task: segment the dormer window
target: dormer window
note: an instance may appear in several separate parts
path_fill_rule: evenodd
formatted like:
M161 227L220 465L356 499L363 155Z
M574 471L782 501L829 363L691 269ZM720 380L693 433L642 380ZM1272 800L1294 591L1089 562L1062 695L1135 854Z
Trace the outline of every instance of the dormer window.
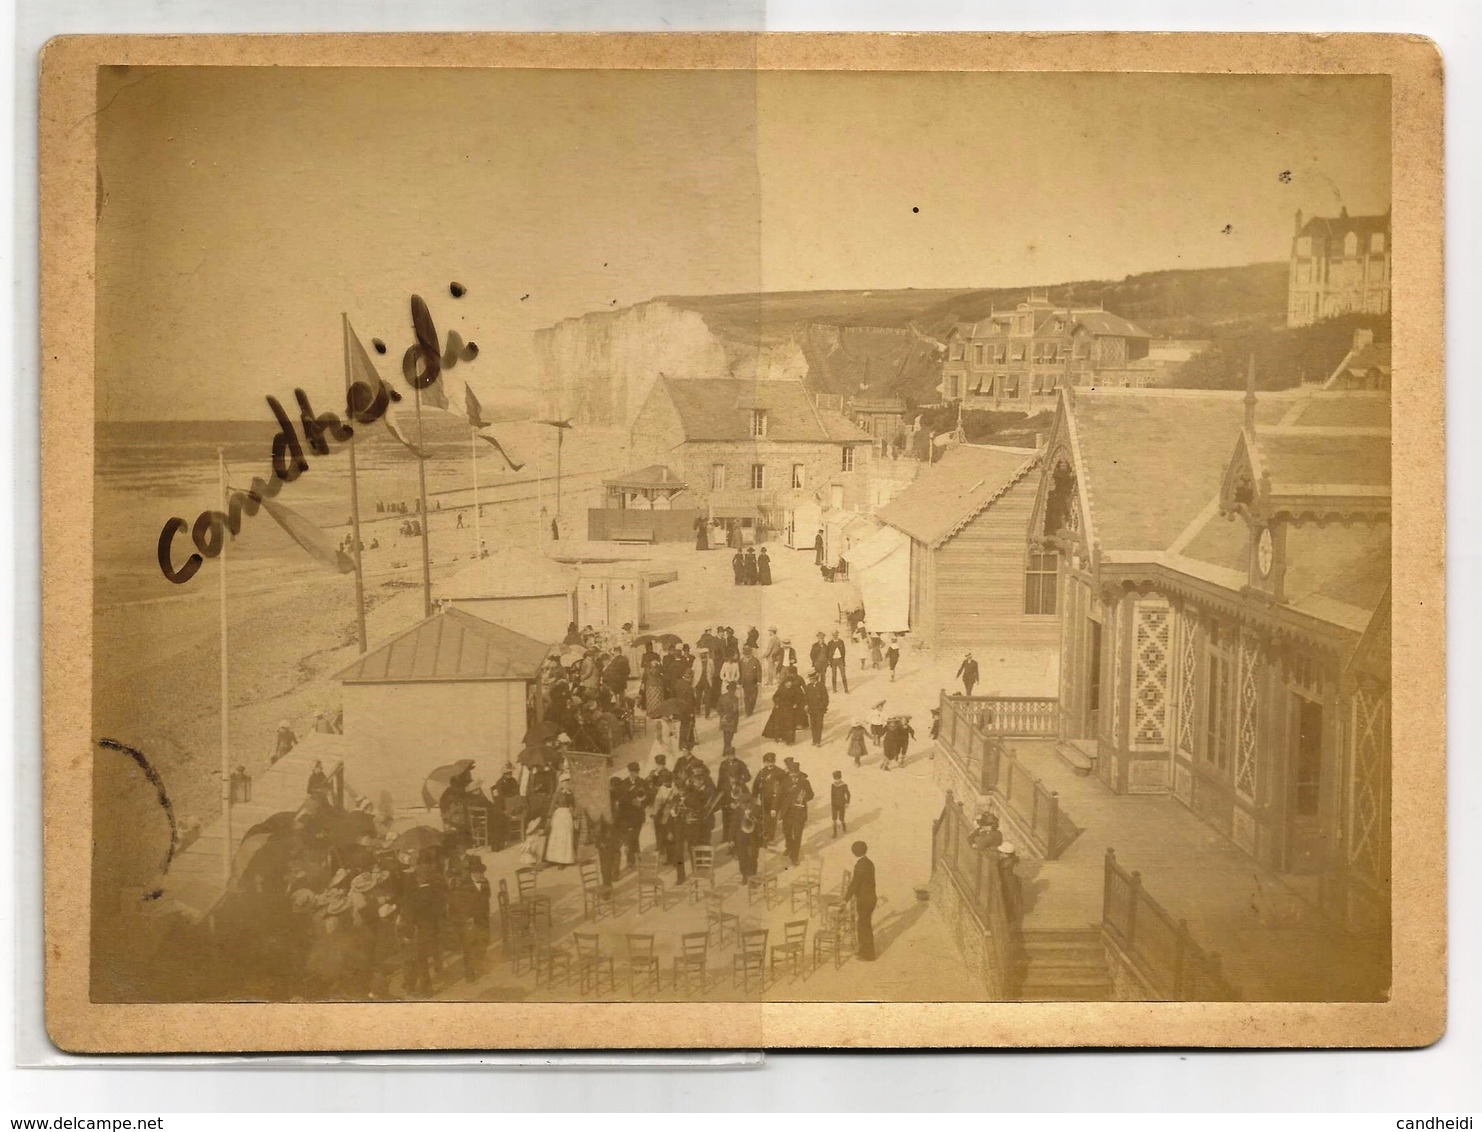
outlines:
M764 438L767 434L767 409L753 409L751 413L750 434L753 438Z
M1350 232L1345 236L1344 245L1344 254L1347 256L1353 256L1357 254L1358 246L1358 238L1355 232Z

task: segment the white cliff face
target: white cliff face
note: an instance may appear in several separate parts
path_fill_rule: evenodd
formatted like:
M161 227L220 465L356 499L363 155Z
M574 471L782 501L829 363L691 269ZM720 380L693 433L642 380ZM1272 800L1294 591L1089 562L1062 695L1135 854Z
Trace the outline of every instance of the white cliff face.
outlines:
M658 300L611 312L594 312L535 332L535 345L542 372L540 412L544 415L568 416L582 424L627 426L632 421L659 375L680 379L735 378L761 380L802 379L808 368L796 336L765 343L724 340L714 333L701 314Z

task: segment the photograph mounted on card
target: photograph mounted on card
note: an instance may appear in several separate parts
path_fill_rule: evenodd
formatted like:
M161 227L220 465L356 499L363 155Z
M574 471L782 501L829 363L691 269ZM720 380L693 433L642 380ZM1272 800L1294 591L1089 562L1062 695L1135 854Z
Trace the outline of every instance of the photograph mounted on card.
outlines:
M59 1047L100 1052L473 1048L1427 1044L1445 1029L1443 623L1440 60L1423 40L1380 36L691 36L63 38L42 59L42 266L47 1018Z

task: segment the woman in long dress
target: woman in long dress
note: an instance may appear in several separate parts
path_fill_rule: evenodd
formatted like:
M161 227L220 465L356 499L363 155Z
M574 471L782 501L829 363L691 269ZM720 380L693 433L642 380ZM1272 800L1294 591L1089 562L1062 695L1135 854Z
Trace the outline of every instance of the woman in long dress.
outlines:
M576 862L576 831L574 815L574 797L568 782L563 781L555 796L549 824L549 830L543 860L562 869Z
M793 673L784 676L773 698L774 706L763 731L763 737L791 745L795 742L795 732L801 722L806 725L806 698L803 692L801 680Z

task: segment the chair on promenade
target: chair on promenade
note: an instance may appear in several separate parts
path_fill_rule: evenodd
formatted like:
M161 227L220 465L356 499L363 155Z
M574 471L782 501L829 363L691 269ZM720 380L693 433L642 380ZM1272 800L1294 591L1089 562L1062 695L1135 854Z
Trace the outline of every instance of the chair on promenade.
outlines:
M689 880L691 891L691 903L699 903L702 885L713 892L715 884L715 872L714 847L707 845L693 845L689 847L691 869Z
M551 897L537 893L537 870L529 865L517 869L515 874L519 893L519 903L529 909L533 924L543 917L548 928L552 926L552 904Z
M656 994L660 988L660 970L659 959L655 951L655 937L651 934L630 934L626 936L628 952L627 972L631 995L636 995L638 982L641 977Z
M605 977L609 991L615 992L615 981L614 958L602 953L599 935L593 933L573 933L581 993L585 995L594 990L599 996L602 992L602 984Z
M852 877L852 870L846 868L843 872L840 886L837 891L823 894L818 899L820 917L826 921L832 910L844 902L844 894L848 892Z
M509 897L507 882L501 877L497 897L500 916L503 951L516 975L520 974L522 960L527 962L533 967L535 958L536 938L533 922L528 910L512 904Z
M639 858L637 865L637 889L638 911L641 915L646 910L645 897L652 896L648 906L657 906L661 912L666 910L666 894L665 885L660 873L660 866L656 857L645 855Z
M709 932L691 932L681 935L681 946L673 961L673 985L677 993L682 978L685 994L691 993L694 979L698 977L701 994L707 989Z
M715 932L717 945L725 945L728 930L733 942L739 943L741 928L741 919L739 915L726 910L724 904L725 898L722 893L712 891L707 898L707 932Z
M750 980L753 975L757 978L760 990L765 990L765 963L769 933L769 929L750 929L741 932L736 953L733 957L733 987L739 978L745 991L749 993Z
M488 812L482 807L470 807L469 820L470 843L472 848L481 848L488 847L490 843L490 826Z
M841 966L847 945L848 933L845 925L849 915L849 906L841 902L834 902L826 908L824 914L824 926L814 932L812 967L816 970L825 956L832 956L836 970Z
M533 961L536 985L554 986L559 975L563 984L569 985L572 976L571 955L566 948L536 939L533 955Z
M747 881L747 895L748 905L754 904L759 897L768 910L778 897L778 878L769 861L769 856L764 854L758 857L756 873Z
M578 862L578 866L583 896L583 918L595 921L601 918L604 907L608 914L615 917L617 913L614 894L611 886L604 885L601 880L599 867L596 862L586 860Z
M775 978L779 961L786 962L791 965L792 973L796 976L802 972L808 926L809 921L805 919L785 922L784 927L784 939L782 943L772 945L770 952L771 972Z
M803 867L803 872L792 882L790 890L790 912L797 912L800 895L807 911L812 914L816 909L821 887L821 875L822 863L820 858L810 858Z

